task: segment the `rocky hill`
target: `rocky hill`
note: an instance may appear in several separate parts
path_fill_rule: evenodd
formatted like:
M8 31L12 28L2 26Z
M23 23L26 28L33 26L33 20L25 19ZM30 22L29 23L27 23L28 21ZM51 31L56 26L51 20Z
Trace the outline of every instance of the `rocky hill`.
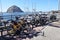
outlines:
M23 12L20 8L14 5L12 6L7 9L7 13L11 13L18 12Z

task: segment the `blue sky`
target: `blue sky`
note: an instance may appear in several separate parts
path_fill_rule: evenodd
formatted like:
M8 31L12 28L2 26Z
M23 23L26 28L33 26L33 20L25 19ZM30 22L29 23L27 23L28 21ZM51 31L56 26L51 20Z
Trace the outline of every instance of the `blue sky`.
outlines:
M2 11L5 12L6 12L9 7L13 5L15 5L19 7L24 11L28 11L26 10L32 11L32 9L36 9L36 11L49 11L54 10L58 10L58 0L1 0L0 3L0 12L1 10L1 1L2 3ZM27 8L28 8L28 9L27 10Z

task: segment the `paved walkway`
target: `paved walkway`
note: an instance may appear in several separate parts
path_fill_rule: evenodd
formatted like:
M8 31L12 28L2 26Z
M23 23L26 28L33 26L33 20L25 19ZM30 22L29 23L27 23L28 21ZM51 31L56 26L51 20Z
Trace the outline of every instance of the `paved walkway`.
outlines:
M43 31L45 32L45 36L42 36L40 35L31 39L32 40L60 40L60 28L58 28L50 26L46 26L46 27Z

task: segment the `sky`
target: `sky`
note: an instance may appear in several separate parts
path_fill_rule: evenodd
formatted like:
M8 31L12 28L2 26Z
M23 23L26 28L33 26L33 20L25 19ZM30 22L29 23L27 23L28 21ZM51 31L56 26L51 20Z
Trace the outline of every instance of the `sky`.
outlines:
M2 8L2 12L6 12L8 8L12 6L13 5L15 5L19 7L24 11L33 11L31 10L36 9L36 11L49 11L54 10L58 10L58 0L0 0L0 12L1 10L1 6ZM2 7L1 5L2 3Z

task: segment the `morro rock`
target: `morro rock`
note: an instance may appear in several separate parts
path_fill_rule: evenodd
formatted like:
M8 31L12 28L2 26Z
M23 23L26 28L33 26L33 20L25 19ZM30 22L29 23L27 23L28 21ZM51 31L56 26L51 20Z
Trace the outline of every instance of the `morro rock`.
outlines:
M12 6L7 9L7 13L11 13L18 12L23 12L20 8L14 5Z

